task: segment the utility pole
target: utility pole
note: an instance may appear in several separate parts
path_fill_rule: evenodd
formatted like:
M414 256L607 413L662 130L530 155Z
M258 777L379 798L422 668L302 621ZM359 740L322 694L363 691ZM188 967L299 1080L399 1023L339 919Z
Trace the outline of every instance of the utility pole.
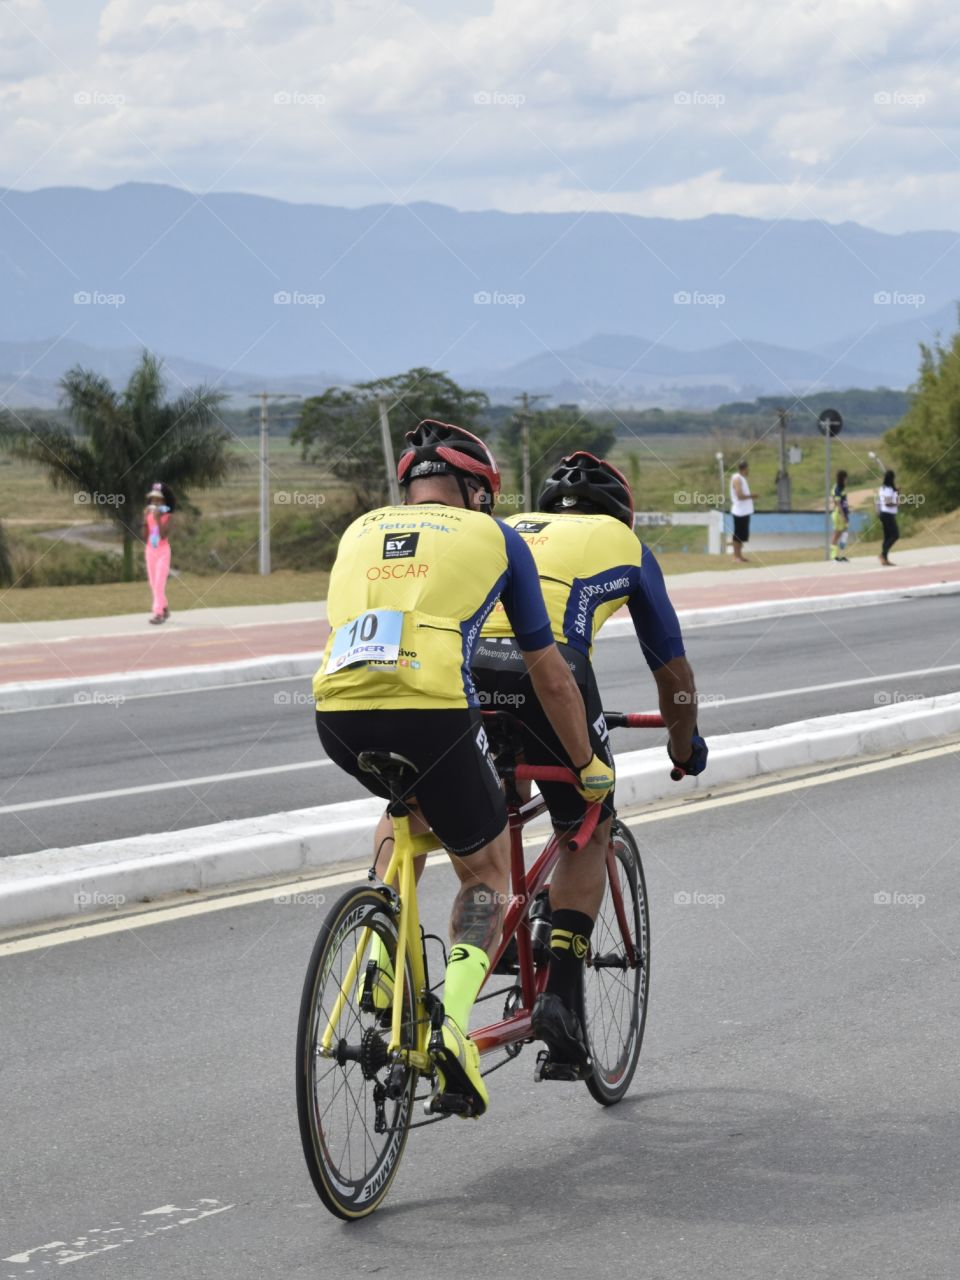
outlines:
M300 400L299 396L294 393L270 392L262 391L258 393L260 401L259 441L260 485L259 569L259 575L269 575L271 571L270 536L269 436L269 427L268 404L269 399Z
M779 427L779 468L776 479L778 511L792 511L791 483L787 467L786 434L788 415L786 410L780 407L777 411Z
M385 397L381 396L378 399L378 408L388 492L391 505L400 505L400 492L391 434L389 423L388 411Z
M532 510L532 502L530 468L529 425L531 414L530 410L537 401L549 398L546 394L530 395L525 392L513 399L520 401L521 407L514 416L520 426L521 432L521 447L522 493L524 510Z

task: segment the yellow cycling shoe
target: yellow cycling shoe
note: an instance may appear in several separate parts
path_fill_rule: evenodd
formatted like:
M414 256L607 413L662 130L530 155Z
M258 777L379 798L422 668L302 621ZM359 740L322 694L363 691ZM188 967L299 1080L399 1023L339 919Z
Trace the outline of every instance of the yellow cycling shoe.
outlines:
M489 1095L480 1072L480 1056L476 1044L462 1032L454 1020L447 1016L441 1029L434 1031L430 1041L430 1049L437 1071L438 1085L430 1101L430 1112L435 1113L453 1113L465 1118L477 1118L485 1112L489 1104Z

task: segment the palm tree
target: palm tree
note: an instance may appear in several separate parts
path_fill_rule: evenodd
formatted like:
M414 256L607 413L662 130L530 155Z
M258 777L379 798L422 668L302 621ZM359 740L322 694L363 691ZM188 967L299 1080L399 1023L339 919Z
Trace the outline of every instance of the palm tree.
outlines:
M166 400L161 361L145 350L124 391L117 392L106 377L76 366L59 381L70 426L17 416L16 424L7 417L1 431L12 454L41 464L56 488L74 491L76 500L90 505L90 510L110 518L117 525L123 536L123 579L134 579L134 543L140 539L145 496L153 482L167 483L182 500L190 488L222 482L234 463L227 451L231 436L217 413L225 394L202 386L189 390L172 400Z

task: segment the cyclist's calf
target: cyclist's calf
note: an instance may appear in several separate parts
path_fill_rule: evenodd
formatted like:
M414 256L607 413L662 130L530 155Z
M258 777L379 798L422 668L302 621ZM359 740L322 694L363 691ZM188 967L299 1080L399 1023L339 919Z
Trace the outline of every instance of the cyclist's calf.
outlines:
M606 819L597 826L587 843L579 850L572 852L566 848L563 837L567 833L559 832L563 851L551 880L550 903L552 910L569 909L580 911L595 919L603 897L606 879L605 865L610 836L611 819Z

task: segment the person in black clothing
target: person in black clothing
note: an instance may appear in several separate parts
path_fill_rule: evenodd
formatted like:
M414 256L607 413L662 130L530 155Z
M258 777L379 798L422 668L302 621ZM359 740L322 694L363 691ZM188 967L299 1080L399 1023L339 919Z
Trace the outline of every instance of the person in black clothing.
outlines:
M880 559L881 565L888 566L892 564L888 557L888 553L900 536L897 515L900 502L900 493L895 484L895 474L893 470L887 470L877 496L877 507L884 534Z

